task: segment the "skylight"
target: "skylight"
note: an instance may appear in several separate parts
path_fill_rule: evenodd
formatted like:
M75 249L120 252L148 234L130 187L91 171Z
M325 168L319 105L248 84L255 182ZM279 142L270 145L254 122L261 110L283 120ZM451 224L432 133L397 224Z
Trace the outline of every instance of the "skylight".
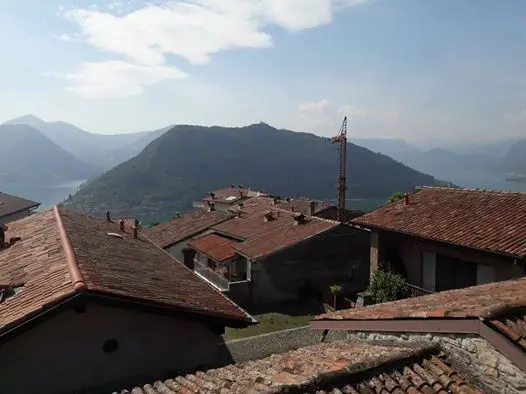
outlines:
M230 196L224 199L227 201L231 201L236 199L238 197L234 196Z

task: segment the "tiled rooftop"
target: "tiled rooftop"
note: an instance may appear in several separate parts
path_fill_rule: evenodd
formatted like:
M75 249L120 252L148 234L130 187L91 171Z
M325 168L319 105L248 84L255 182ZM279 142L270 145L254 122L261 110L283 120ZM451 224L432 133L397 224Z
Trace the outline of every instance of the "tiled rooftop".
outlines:
M352 223L367 227L388 230L418 236L423 238L456 244L468 247L521 257L526 257L526 193L510 192L500 192L446 188L426 188L409 195L409 204L406 206L404 199L385 206L352 221Z
M508 315L502 316L497 319L492 319L489 324L498 330L517 346L526 352L526 308L522 308Z
M248 199L241 210L241 216L214 226L212 230L243 240L243 242L235 246L235 250L250 258L259 258L319 234L336 227L340 224L335 221L313 217L306 217L303 223L296 225L293 216L298 214L278 208L270 208L267 197ZM273 216L265 222L265 215Z
M124 299L133 299L153 305L162 305L178 310L223 318L230 321L249 322L250 316L167 253L141 236L134 239L129 230L121 232L118 224L61 209L43 211L10 224L5 238L21 237L16 243L0 252L0 287L21 287L21 292L0 302L0 332L23 321L38 312L46 309L78 292L87 290L91 293L100 293Z
M210 234L194 240L189 243L190 247L206 255L215 261L220 262L230 260L235 257L234 247L238 242L232 240L217 234Z
M195 235L217 224L227 220L233 216L226 213L217 211L209 212L203 209L198 209L191 212L184 214L165 223L160 224L152 228L147 228L141 231L144 235L157 245L163 248L166 248L172 245Z
M471 385L440 356L435 349L379 346L343 341L316 345L254 361L244 363L156 382L129 390L123 390L117 393L149 394L186 393L282 393L288 392L307 393L351 393L382 394L397 393L454 393L477 394L481 392Z
M243 199L264 195L266 195L262 192L254 191L244 187L241 188L237 186L231 187L226 188L213 191L213 197L209 194L203 198L203 201L208 202L224 203L233 204Z
M0 223L2 217L8 216L15 213L25 210L38 207L40 203L35 202L19 197L0 192Z
M454 290L439 292L429 295L399 300L360 308L336 311L318 316L315 320L380 320L403 319L436 318L465 318L494 317L512 308L526 306L526 276L520 279L493 283Z

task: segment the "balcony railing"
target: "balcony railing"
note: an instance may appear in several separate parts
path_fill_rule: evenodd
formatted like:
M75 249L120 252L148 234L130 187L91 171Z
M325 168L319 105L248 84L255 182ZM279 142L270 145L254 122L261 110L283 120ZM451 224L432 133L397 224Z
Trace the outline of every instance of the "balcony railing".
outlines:
M194 263L194 271L206 280L214 285L222 291L229 291L229 283L228 279L212 270L205 265L201 262L195 258Z
M422 288L408 283L409 293L407 298L411 298L433 294L434 292Z

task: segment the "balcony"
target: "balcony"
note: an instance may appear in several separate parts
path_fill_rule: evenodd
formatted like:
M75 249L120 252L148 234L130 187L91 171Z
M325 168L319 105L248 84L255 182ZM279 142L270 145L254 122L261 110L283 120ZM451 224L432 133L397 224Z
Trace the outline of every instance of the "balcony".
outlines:
M231 284L236 283L247 282L246 262L238 260L224 263L222 269L214 270L210 265L214 266L216 263L202 255L197 254L194 260L194 270L197 274L223 292L229 291Z
M423 296L431 294L435 293L434 292L422 288L408 283L407 285L408 287L408 293L407 298L411 298Z

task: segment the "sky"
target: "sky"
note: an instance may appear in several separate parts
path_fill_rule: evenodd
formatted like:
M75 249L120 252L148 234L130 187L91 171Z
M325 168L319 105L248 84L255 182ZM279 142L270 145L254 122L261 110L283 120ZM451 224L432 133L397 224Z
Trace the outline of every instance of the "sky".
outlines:
M344 115L349 116L349 134L354 138L402 138L408 140L432 140L457 141L526 137L526 0L230 0L131 0L109 1L81 0L0 0L0 122L31 113L48 121L63 120L91 132L117 133L153 130L172 124L240 126L263 121L277 127L329 136L335 135Z

